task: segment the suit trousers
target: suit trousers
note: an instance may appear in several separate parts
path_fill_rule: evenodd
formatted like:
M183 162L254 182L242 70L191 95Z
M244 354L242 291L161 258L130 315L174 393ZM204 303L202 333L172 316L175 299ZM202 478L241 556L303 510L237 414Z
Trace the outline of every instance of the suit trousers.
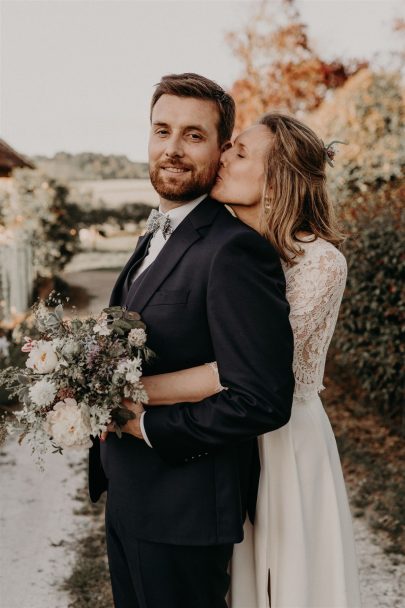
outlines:
M227 608L225 597L229 587L230 578L228 572L228 566L233 550L233 544L206 546L187 546L155 543L127 537L118 520L109 511L107 503L106 512L106 532L109 567L115 608Z

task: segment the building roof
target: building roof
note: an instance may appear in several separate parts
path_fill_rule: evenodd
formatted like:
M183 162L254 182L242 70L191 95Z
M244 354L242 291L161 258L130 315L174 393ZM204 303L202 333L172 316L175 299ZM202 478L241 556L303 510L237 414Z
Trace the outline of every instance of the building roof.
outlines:
M7 175L11 173L12 169L19 167L23 168L24 167L28 168L35 169L35 165L25 157L17 152L2 139L0 137L0 175Z

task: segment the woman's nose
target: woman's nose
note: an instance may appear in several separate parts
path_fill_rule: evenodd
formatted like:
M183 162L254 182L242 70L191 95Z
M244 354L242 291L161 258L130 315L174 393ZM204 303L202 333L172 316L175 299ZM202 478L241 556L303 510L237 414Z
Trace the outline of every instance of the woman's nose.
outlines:
M229 154L229 150L232 148L232 144L229 142L226 144L225 145L223 151L220 158L220 165L225 167L225 166L228 161Z

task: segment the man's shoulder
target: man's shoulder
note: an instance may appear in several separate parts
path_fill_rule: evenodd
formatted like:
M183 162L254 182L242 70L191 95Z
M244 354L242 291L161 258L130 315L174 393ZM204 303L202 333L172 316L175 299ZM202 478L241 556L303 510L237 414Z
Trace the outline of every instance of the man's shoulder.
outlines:
M263 238L254 230L249 226L241 221L236 216L227 205L218 202L213 199L210 199L212 205L214 205L217 210L214 224L218 230L223 231L221 236L232 238L238 235L254 235L261 240Z
M243 243L250 244L263 250L275 251L273 247L268 240L263 237L259 232L243 222L233 215L231 213L224 205L221 205L222 210L218 215L218 220L216 223L216 227L221 236L221 243L223 246L231 243Z
M200 205L199 211L196 209L194 213L194 223L204 230L205 240L210 252L210 258L214 254L222 251L242 248L246 252L249 250L257 255L263 255L273 257L278 257L272 245L261 235L255 230L240 220L228 209L226 205L208 197Z

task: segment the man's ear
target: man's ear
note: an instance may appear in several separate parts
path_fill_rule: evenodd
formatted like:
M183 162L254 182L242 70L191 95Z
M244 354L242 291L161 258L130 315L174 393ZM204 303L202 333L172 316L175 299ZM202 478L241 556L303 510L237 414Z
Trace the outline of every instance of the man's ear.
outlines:
M229 140L228 139L221 147L221 153L225 152L227 150L232 147L232 142Z

